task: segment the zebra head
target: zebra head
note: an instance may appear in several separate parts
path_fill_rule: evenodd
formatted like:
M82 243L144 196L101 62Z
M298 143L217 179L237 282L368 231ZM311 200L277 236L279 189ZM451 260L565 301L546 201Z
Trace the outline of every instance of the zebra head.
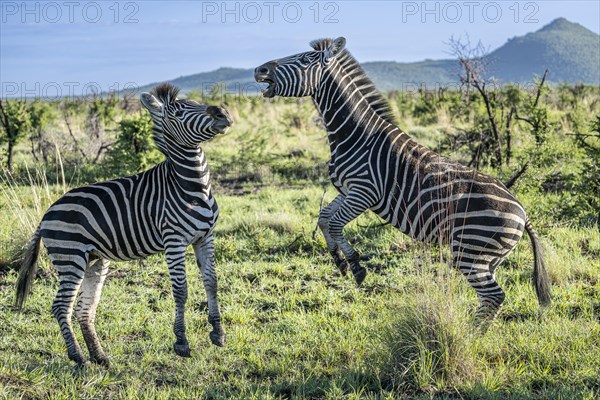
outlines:
M269 84L263 91L263 96L269 98L277 95L287 97L300 97L313 95L317 89L323 73L344 49L346 40L343 36L334 40L328 39L316 40L310 43L314 50L270 61L256 68L254 76L257 82Z
M150 93L142 93L140 97L141 102L150 113L155 125L155 136L158 129L166 141L173 141L181 146L195 147L219 134L223 134L232 125L233 121L227 110L221 107L204 105L191 100L176 98L180 90L171 84L166 83L158 86Z

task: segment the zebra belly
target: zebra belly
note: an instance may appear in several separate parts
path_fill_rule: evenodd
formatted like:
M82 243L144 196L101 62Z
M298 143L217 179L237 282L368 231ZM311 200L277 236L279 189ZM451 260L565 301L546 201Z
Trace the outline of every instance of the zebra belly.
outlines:
M163 243L153 222L154 217L148 209L148 204L153 205L152 209L159 207L157 203L150 203L138 197L132 180L122 179L75 189L63 196L48 209L40 224L40 233L48 252L64 253L72 249L80 249L94 255L112 260L128 260L142 258L163 250Z
M496 248L500 242L502 248L513 248L520 238L524 229L526 218L524 211L519 204L509 199L503 199L509 203L499 203L500 200L490 201L485 194L477 195L469 192L468 194L450 194L441 199L430 196L424 196L415 202L412 207L404 207L397 202L391 207L382 207L374 211L385 220L404 233L417 240L430 243L446 244L458 241L479 241L478 246L485 247L491 245Z
M143 258L163 251L162 246L142 246L138 243L132 242L131 238L125 238L126 246L121 243L112 242L104 235L99 234L95 231L87 230L85 225L81 224L69 224L58 221L51 221L45 220L40 225L40 235L49 255L52 261L54 255L60 254L59 258L64 259L67 255L72 254L79 256L84 253L89 257L104 258L113 261L125 261Z

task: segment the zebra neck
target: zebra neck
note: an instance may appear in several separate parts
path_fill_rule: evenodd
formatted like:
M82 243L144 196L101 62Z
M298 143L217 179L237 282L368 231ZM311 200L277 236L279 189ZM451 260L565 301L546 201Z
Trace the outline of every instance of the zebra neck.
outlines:
M201 148L184 148L180 147L174 148L170 147L168 161L170 168L170 173L173 181L183 192L191 197L196 197L200 195L208 195L210 191L210 175L205 155Z
M394 129L394 125L385 120L370 104L361 91L353 81L350 75L345 75L343 69L339 71L330 71L326 73L319 89L313 96L313 101L320 113L327 130L331 153L335 154L337 147L343 143L353 144L367 141L369 137L380 133L385 130Z

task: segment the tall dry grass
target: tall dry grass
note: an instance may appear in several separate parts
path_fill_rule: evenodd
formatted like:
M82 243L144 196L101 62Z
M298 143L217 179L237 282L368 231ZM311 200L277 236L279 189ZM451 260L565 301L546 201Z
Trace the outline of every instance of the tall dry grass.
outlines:
M36 229L47 208L63 194L70 190L65 177L64 168L59 150L56 147L56 168L59 172L55 183L48 182L45 170L35 167L31 170L26 164L24 177L18 177L6 169L2 169L0 176L0 212L11 217L3 219L3 223L0 227L0 271L6 271L12 269L17 269L23 252Z
M455 295L451 284L438 284L424 277L421 281L423 295L411 296L407 293L407 301L398 308L393 319L384 330L382 340L385 353L382 364L382 378L387 386L412 392L423 392L432 394L458 392L481 378L481 370L478 366L476 352L478 331L471 317L463 294Z

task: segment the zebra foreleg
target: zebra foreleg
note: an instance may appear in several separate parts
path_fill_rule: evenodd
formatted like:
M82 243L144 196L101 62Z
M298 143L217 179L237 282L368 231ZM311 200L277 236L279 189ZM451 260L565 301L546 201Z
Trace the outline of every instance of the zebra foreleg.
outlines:
M80 368L85 365L85 360L78 342L75 337L72 326L71 318L73 313L73 307L80 285L83 280L87 262L87 253L82 253L79 257L72 254L65 255L59 254L49 254L50 257L59 275L59 286L57 294L52 306L52 312L60 326L61 332L66 344L69 359L74 360Z
M75 308L75 314L81 327L83 336L90 354L90 360L95 363L108 367L109 361L100 343L95 330L95 316L103 285L108 272L108 267L109 261L104 259L100 259L92 262L87 267L81 287L81 292Z
M186 334L185 320L184 316L185 310L185 304L187 300L187 286L185 266L185 245L167 247L165 254L169 270L175 304L175 319L173 331L176 337L176 341L174 345L174 350L179 356L186 357L190 357L190 349Z
M329 231L329 226L330 220L333 215L339 208L343 202L345 197L344 195L338 195L333 201L321 210L318 221L318 225L324 235L329 253L332 255L334 262L341 272L344 277L347 273L349 266L336 242L332 237Z
M212 233L202 241L193 245L197 262L201 272L207 296L208 308L208 320L214 329L208 334L213 344L221 347L225 345L225 335L221 323L221 318L218 306L217 291L218 287L217 278L214 266L214 241Z
M359 286L364 280L367 273L366 269L359 264L359 254L349 243L343 234L343 227L356 218L371 206L364 200L367 198L359 193L350 192L344 199L329 221L329 232L334 240L342 251Z

